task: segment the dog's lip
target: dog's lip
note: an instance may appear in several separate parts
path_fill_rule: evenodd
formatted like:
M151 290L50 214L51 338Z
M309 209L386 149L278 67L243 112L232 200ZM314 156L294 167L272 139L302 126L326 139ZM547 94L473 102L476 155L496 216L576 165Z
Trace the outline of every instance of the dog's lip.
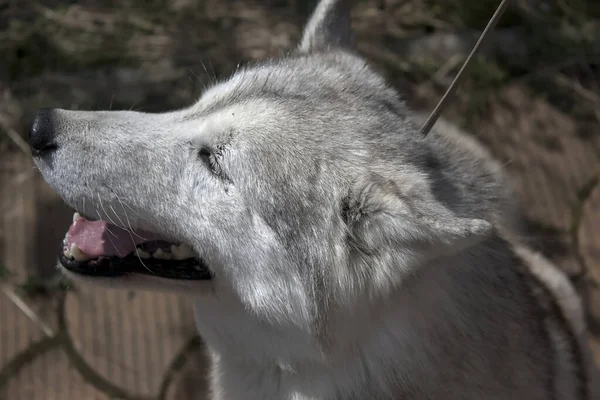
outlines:
M60 253L59 258L60 264L68 271L82 276L91 277L117 278L137 274L146 275L175 280L183 280L204 281L213 279L213 273L203 261L195 258L191 258L183 260L144 259L143 261L138 257L131 255L122 258L118 257L101 257L82 262L67 258L64 254Z

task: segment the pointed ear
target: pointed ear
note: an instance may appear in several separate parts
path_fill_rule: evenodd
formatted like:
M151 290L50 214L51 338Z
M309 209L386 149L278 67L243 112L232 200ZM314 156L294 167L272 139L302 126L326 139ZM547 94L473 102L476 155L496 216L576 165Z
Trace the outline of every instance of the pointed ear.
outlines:
M353 40L352 36L350 20L350 0L321 0L313 13L304 30L303 37L298 49L302 52L321 51L336 47L341 48L351 48Z
M386 181L380 177L371 177L368 183L364 184L350 197L351 201L347 206L346 220L352 240L358 249L365 252L396 251L402 253L403 258L424 260L459 252L487 238L492 230L492 224L482 219L461 217L457 216L433 196L425 194L416 185L404 193L392 182Z

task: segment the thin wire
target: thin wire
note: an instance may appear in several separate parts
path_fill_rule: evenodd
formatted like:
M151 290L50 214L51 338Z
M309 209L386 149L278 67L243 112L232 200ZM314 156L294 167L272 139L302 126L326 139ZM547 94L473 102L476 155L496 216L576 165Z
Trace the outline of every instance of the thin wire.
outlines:
M455 91L463 75L463 73L470 64L471 60L478 51L481 45L488 34L497 24L500 18L508 6L509 0L502 0L502 1L491 18L486 27L478 39L473 49L463 64L461 68L443 96L438 103L426 121L421 129L421 133L425 136L429 133L442 111L443 107L448 99Z

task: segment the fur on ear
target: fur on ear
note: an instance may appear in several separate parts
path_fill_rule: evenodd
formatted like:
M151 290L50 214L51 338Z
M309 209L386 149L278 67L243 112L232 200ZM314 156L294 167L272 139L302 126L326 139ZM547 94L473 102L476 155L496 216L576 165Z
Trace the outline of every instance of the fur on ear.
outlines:
M302 39L299 46L299 50L303 52L322 51L332 48L351 48L353 43L350 19L350 8L349 4L350 0L321 0L312 15L305 27Z
M424 184L417 184L404 190L398 187L394 182L386 180L378 175L374 175L356 186L348 198L344 212L352 243L362 252L374 252L390 250L403 252L407 258L428 259L458 252L486 239L492 231L492 224L482 219L457 216L443 204L430 194Z

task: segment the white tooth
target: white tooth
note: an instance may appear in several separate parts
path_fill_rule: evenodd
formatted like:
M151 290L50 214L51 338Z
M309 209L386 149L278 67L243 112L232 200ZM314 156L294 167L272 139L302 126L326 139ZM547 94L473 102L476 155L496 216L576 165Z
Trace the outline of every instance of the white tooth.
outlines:
M76 261L81 262L87 261L91 259L91 257L90 257L78 248L76 244L72 244L70 251L71 251L72 255L72 256Z
M180 247L182 251L182 252L186 257L187 258L191 258L195 257L195 253L193 249L189 246L185 244L181 244Z
M185 245L183 244L179 244L181 245L177 246L173 245L171 245L171 253L173 253L173 258L177 260L184 260L193 256L194 255L190 255L191 251L191 249Z
M71 259L73 258L71 250L65 247L63 250L63 253L66 258Z
M151 257L150 253L144 251L144 250L137 248L136 249L136 254L139 258L146 259Z
M82 218L80 214L77 212L76 211L73 215L73 221L74 223L77 219Z
M178 246L172 245L171 247L171 251L173 255L173 258L177 260L182 260L194 257L194 253L192 249L188 246L187 245L182 243Z
M169 260L173 257L172 256L171 254L166 252L159 248L159 249L155 251L151 256L157 259Z

